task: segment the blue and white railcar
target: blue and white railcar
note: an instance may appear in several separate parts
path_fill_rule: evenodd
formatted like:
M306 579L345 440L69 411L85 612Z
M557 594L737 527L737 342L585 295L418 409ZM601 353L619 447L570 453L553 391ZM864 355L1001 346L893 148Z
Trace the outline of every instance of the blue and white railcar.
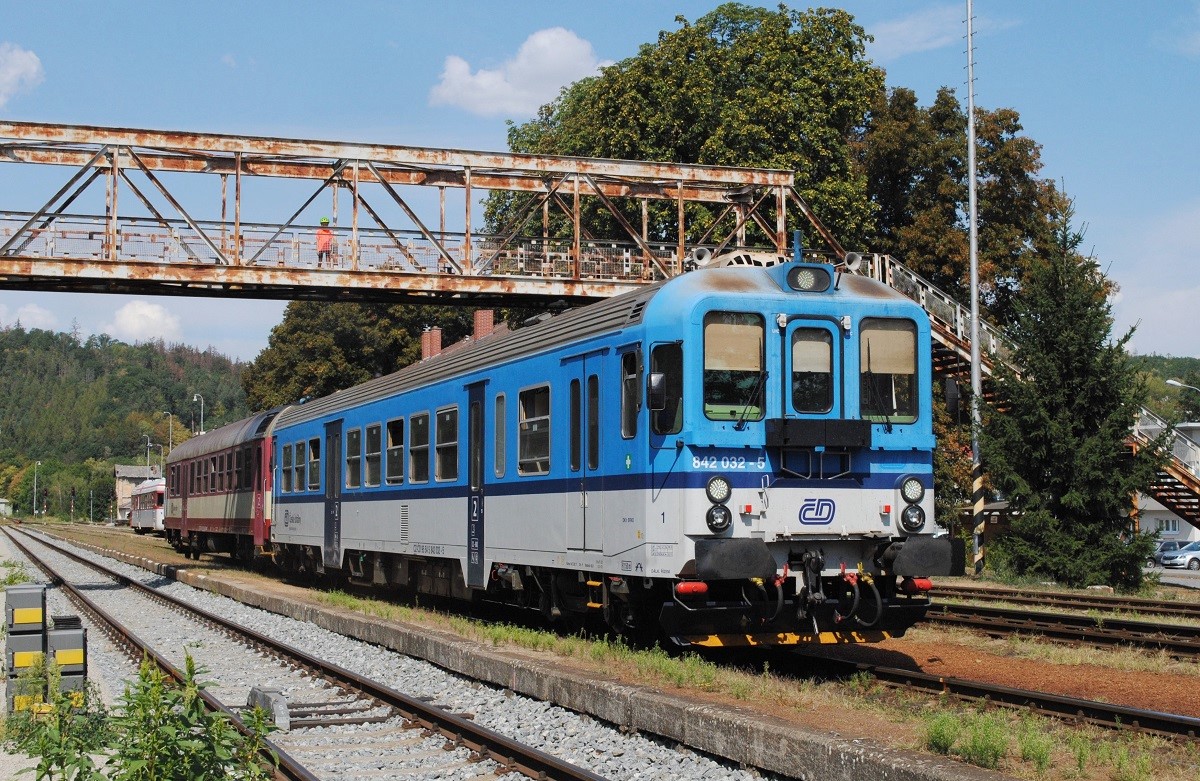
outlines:
M277 560L289 569L342 572L357 579L447 596L495 599L538 607L550 618L596 612L618 629L657 628L681 642L697 644L843 642L901 633L925 613L930 576L950 571L950 541L933 535L931 370L928 318L918 305L880 283L820 264L781 263L770 266L714 266L442 354L396 373L280 412L274 431L276 519L271 531Z

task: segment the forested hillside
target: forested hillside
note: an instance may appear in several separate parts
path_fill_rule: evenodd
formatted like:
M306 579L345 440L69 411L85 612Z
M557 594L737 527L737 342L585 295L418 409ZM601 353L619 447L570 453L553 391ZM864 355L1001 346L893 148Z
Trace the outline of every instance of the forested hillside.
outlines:
M200 426L201 403L193 400L197 393L204 398L204 427L209 430L249 414L240 382L244 365L212 352L183 345L145 344L129 345L101 334L82 341L77 335L16 327L0 330L0 494L13 500L19 512L27 510L32 498L33 464L39 460L39 489L48 488L52 514L57 511L56 500L67 502L72 487L83 504L91 491L94 500L110 496L113 463L145 464L147 435L151 439L151 461L157 463L172 441L177 445Z

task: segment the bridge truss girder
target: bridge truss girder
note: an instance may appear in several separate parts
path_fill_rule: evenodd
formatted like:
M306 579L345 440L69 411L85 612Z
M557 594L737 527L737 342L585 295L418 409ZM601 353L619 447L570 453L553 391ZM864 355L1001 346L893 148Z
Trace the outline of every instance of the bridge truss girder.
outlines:
M97 280L123 292L157 282L210 296L233 290L273 297L301 296L305 286L384 291L390 284L372 278L382 273L403 290L428 278L428 294L472 299L496 294L496 277L517 275L520 281L507 284L510 294L598 298L647 280L679 274L691 246L744 247L746 225L757 225L777 253L787 252L789 206L796 208L839 258L843 250L794 189L792 173L780 170L692 165L180 132L0 121L0 162L40 167L61 166L76 169L63 186L37 210L20 213L0 235L0 286L39 289L73 285L68 279ZM306 264L279 260L282 243L291 242L293 259L306 255L298 232L313 230L297 222L316 199L332 187L335 226L339 190L350 194L350 225L336 225L345 252L339 252L338 274L313 274ZM250 177L310 181L316 185L282 225L247 223L243 184ZM533 197L499 236L473 234L472 207L480 190L522 193ZM105 183L105 213L85 215L96 229L79 228L89 236L88 252L63 250L70 241L46 242L72 216L67 209L100 179ZM218 219L202 219L181 192L169 186L163 174L217 175L222 180ZM674 204L677 215L674 241L652 240L647 233L646 206L655 201ZM716 205L721 214L707 234L689 243L686 204ZM438 215L423 219L402 187L438 187ZM463 232L446 232L446 190L461 190ZM264 264L295 280L286 287L246 274L217 273L222 266L259 271ZM623 235L598 237L586 222L589 207L610 217ZM540 263L523 264L523 257L539 260L526 227L539 208L542 214ZM640 231L621 213L620 201L640 203L643 218ZM570 224L570 239L553 237L548 229L552 212ZM389 221L375 199L381 192L383 205L402 214L403 226ZM48 275L27 276L20 264L41 264ZM362 253L368 244L388 259L374 263ZM128 203L140 204L148 216L131 218ZM622 263L593 262L614 254L619 243ZM48 245L63 264L46 268ZM162 234L162 247L142 235L152 229ZM603 258L588 250L597 244L611 245ZM124 252L121 241L153 249Z

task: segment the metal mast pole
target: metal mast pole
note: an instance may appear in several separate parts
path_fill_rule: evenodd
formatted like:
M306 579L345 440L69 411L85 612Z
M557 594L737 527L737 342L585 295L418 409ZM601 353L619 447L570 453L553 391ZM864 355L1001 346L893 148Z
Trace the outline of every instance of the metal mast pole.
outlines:
M967 86L968 104L967 143L969 178L969 241L971 313L970 336L971 358L972 486L973 516L973 549L974 571L977 576L982 572L984 564L983 536L984 530L984 507L983 472L980 443L981 416L980 405L982 394L981 361L979 337L979 297L976 147L974 93L973 0L966 0L967 14Z

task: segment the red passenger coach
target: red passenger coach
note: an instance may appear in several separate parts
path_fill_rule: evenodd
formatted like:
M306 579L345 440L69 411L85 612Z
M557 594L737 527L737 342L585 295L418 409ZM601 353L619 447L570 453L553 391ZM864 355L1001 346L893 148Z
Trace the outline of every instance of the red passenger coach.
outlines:
M281 407L226 426L182 443L172 451L167 464L167 505L164 523L167 539L178 550L196 558L203 552L226 552L246 561L251 559L256 549L269 543L272 505L271 432L273 422Z

